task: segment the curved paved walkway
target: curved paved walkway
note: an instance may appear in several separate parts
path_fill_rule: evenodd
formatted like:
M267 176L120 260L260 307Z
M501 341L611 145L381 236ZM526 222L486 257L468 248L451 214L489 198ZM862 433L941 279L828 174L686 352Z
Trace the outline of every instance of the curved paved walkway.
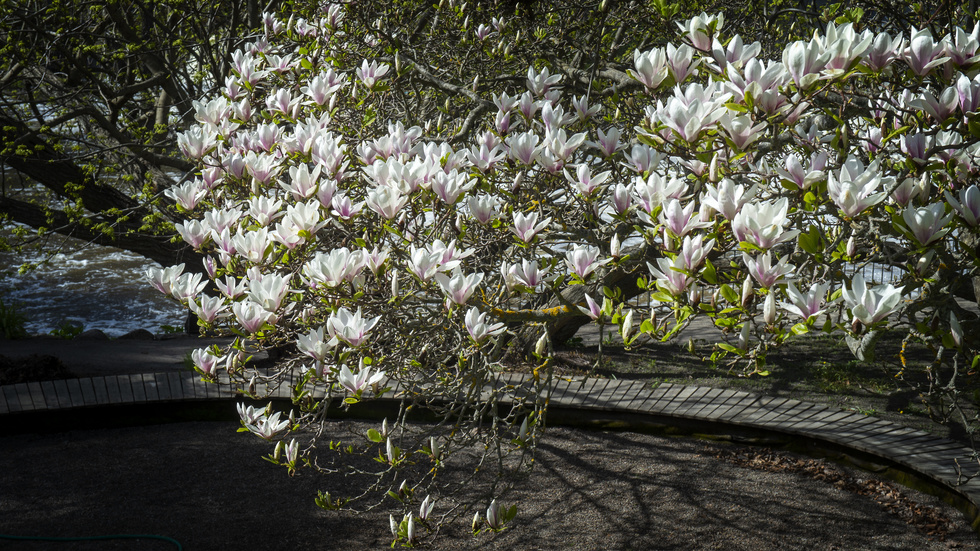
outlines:
M872 417L796 400L760 396L738 391L666 384L654 389L646 388L644 382L577 378L556 380L548 407L556 411L569 410L594 414L603 412L615 415L632 414L654 419L681 420L698 424L806 438L848 450L854 450L905 468L961 497L969 503L966 512L975 530L980 530L980 478L961 483L957 465L976 468L973 451L957 443ZM7 424L25 414L107 406L232 399L240 395L226 377L217 384L206 384L190 371L116 375L0 386L0 423ZM531 383L527 375L503 374L497 384L512 385L515 397L531 393ZM267 393L269 398L288 400L291 396L287 384ZM322 388L314 398L326 397ZM258 388L259 395L267 390Z

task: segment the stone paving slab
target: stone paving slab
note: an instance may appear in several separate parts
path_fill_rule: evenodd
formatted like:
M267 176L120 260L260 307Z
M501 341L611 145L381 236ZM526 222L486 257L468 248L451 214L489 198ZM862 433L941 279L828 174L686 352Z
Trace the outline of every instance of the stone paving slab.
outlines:
M644 413L710 422L722 421L751 428L809 437L838 444L904 465L963 494L976 506L980 506L980 479L956 486L960 477L957 461L969 475L978 468L970 450L954 442L852 411L838 411L826 406L789 399L754 395L739 391L666 384L649 389L644 382L588 378L556 378L551 385L550 406L584 410ZM184 400L233 399L242 395L225 374L217 384L204 382L192 372L170 372L116 375L0 386L0 418L29 414L33 411L67 410L117 404L155 403ZM507 391L519 402L533 397L534 383L531 377L504 373L492 382L493 387ZM296 374L290 374L287 381L270 392L269 398L291 398L290 382L295 382ZM400 384L393 384L389 399L396 399L409 390ZM319 385L312 390L312 397L321 398L330 395L326 387ZM265 384L260 384L256 391L269 391Z

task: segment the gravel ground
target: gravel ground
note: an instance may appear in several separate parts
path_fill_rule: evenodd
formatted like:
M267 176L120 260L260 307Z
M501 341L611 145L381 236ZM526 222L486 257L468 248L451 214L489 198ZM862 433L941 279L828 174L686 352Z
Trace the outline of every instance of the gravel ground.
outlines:
M507 531L474 537L469 532L469 511L427 543L438 550L483 549L721 549L894 550L978 549L977 539L959 512L929 497L900 486L899 502L950 525L924 528L948 532L944 541L924 533L895 513L896 490L861 471L827 476L827 467L782 455L779 461L811 465L807 476L742 466L718 456L767 457L760 465L773 464L770 455L733 446L628 433L605 433L551 428L539 448L533 473L519 480L503 502L520 506L518 516ZM318 549L389 549L388 514L396 510L384 507L359 515L323 511L312 503L317 489L343 488L336 476L301 471L295 476L260 459L270 448L252 435L236 433L234 423L197 422L0 437L0 533L17 535L86 536L113 534L156 534L174 538L187 550L256 549L300 551ZM2 541L0 548L12 550L65 549L176 549L170 542L145 540L56 543ZM879 489L876 495L860 495L845 488L870 484ZM352 428L362 434L371 425L355 423ZM333 439L346 436L339 421Z

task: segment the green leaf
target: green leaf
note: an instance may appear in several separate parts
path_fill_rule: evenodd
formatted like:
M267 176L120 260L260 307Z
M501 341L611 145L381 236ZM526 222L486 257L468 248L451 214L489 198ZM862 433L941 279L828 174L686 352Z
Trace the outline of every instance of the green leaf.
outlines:
M702 276L708 283L713 285L717 284L717 273L716 269L710 261L711 260L705 259L705 267L702 272Z
M731 288L731 285L723 284L720 289L722 295L729 303L736 304L740 302L738 293Z
M809 329L806 324L802 323L798 323L791 328L791 332L796 335L802 335L808 333Z
M373 442L378 443L384 442L384 438L378 430L372 429L367 430L367 436L369 440Z

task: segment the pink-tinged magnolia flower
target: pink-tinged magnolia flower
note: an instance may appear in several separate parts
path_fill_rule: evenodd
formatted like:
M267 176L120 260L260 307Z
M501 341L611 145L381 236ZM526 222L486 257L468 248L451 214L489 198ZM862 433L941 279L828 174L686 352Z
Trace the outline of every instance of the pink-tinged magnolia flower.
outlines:
M785 256L778 261L776 265L772 265L772 251L767 251L756 259L743 252L741 257L747 268L748 272L759 284L763 288L769 289L781 280L790 275L795 271L795 266L789 263L789 256Z
M745 45L740 35L737 34L728 41L727 45L723 45L716 36L712 41L711 55L715 62L722 72L726 72L729 67L741 68L748 62L756 57L761 51L762 46L760 42L755 42L749 45Z
M223 297L210 297L206 295L201 295L199 301L189 301L188 305L190 309L198 318L207 323L214 323L220 316L223 317L223 313L228 307Z
M261 226L267 226L270 222L285 214L280 211L283 201L265 196L254 196L249 199L249 215Z
M387 220L391 220L395 218L401 210L407 203L410 197L402 194L396 189L390 187L383 186L374 188L369 191L366 199L366 203L369 208Z
M410 272L424 282L432 278L439 271L439 265L443 255L440 251L433 252L425 249L416 248L413 244L410 250L409 260L407 267Z
M366 59L362 61L361 66L355 70L356 76L367 89L374 92L379 86L379 81L385 77L390 69L389 64L379 64L375 61L370 62L370 65Z
M697 74L697 66L701 64L702 58L694 59L694 50L686 44L676 47L672 44L668 43L666 51L666 57L669 70L676 84L682 84L689 76Z
M924 90L919 97L910 101L909 105L925 112L932 118L934 122L941 124L954 113L957 106L959 97L955 86L951 86L944 89L938 98L929 90Z
M198 179L193 179L171 187L164 191L165 195L173 200L182 208L189 211L194 209L202 198L203 199L207 192L202 181Z
M679 255L673 259L663 258L658 258L657 262L659 269L648 262L647 265L651 274L656 280L658 288L670 294L672 296L677 297L681 297L694 280L685 273L684 261Z
M285 296L290 290L289 285L290 281L290 277L281 275L274 273L269 274L264 274L261 279L257 280L251 279L249 282L249 299L253 302L261 306L270 312L274 312L279 309Z
M658 168L665 156L653 148L644 144L634 144L628 157L628 161L625 166L641 175Z
M601 129L597 129L598 142L587 142L588 145L597 149L602 153L603 157L608 158L615 154L619 150L621 146L620 140L622 133L618 127L610 127L607 133Z
M891 198L897 205L904 207L908 206L915 197L919 195L920 189L915 178L907 177L892 191Z
M588 96L574 96L571 102L572 107L575 112L577 122L585 122L591 119L595 115L599 113L602 109L601 105L588 106Z
M682 33L686 33L685 37L697 49L705 52L710 51L713 39L716 33L720 31L724 25L724 15L720 13L710 16L704 12L698 16L696 16L685 22L676 22Z
M266 440L272 440L278 434L288 428L290 424L288 419L280 421L281 412L277 411L268 417L262 416L257 419L254 423L245 423L244 425L249 431Z
M632 185L628 186L618 182L611 190L611 202L617 214L623 214L631 207Z
M191 220L184 223L179 223L175 224L175 228L181 236L185 242L195 249L199 249L207 240L210 234L210 229L199 220Z
M712 225L712 222L702 222L699 216L694 216L695 201L691 201L687 206L682 206L679 200L674 198L670 198L665 202L664 207L660 212L660 222L677 237L682 237L694 230L704 228Z
M182 274L186 264L181 264L164 268L150 267L145 272L145 276L152 286L165 295L171 295L173 286L178 277Z
M245 257L248 262L255 263L259 263L263 261L268 253L272 245L272 240L268 228L263 227L255 231L247 231L243 233L237 233L233 238L234 245L238 254Z
M716 187L709 184L702 198L702 204L706 205L719 213L728 221L732 221L744 205L753 199L758 192L758 183L747 190L740 184L736 184L732 179L724 178Z
M784 158L785 170L777 167L776 172L782 179L796 186L800 189L807 189L814 183L822 180L825 176L823 168L826 162L827 156L823 151L811 158L810 168L804 167L800 160L796 154L789 154Z
M342 366L337 378L337 382L350 393L357 394L380 383L385 380L386 374L382 371L372 372L371 368L363 364L363 360L360 360L359 369L356 375L349 370L346 365Z
M875 161L866 168L858 158L850 155L836 176L832 173L828 175L827 187L829 196L848 218L854 218L866 210L882 201L886 195L883 191L874 194L875 191L891 186L896 179L891 176L885 177L881 176L878 170L879 162Z
M507 270L516 282L526 286L535 291L539 285L545 283L545 278L549 272L549 268L540 269L538 263L535 261L522 260L522 262L511 265Z
M793 282L787 284L786 291L787 295L792 303L781 302L780 305L786 311L799 316L805 321L821 314L827 310L822 307L827 293L830 287L829 283L820 284L814 283L806 295L799 291Z
M232 304L232 311L239 323L246 332L250 333L255 333L261 329L266 323L273 323L275 318L274 313L267 310L258 304L246 299Z
M387 260L391 251L387 248L380 251L376 245L370 252L366 248L362 249L362 253L364 262L364 266L370 269L374 275L377 275L380 269Z
M901 36L893 38L887 33L883 32L876 35L862 62L867 67L876 73L880 72L886 67L896 60L901 58L905 48L905 38Z
M788 199L784 197L775 202L749 203L743 205L741 210L736 214L732 221L732 229L737 239L751 243L763 249L768 249L780 243L794 239L800 232L800 230L784 231L784 226L788 223L787 214L789 206Z
M545 140L545 147L553 154L555 158L564 162L569 159L574 152L585 143L587 137L585 133L577 133L570 137L566 137L566 133L564 129L560 129L546 133Z
M825 52L823 46L818 39L814 38L810 41L797 41L787 46L783 51L782 62L798 89L805 90L820 78L820 73L825 67L830 56L830 52Z
M326 328L331 340L331 346L335 346L339 342L344 342L353 347L357 347L366 341L368 332L375 327L380 320L380 316L369 320L363 318L360 306L354 314L342 307L328 317Z
M272 155L264 153L257 154L253 151L249 151L244 158L245 167L250 175L258 182L262 184L267 184L277 175L280 169L281 160Z
M961 74L955 84L957 95L958 104L963 115L974 113L980 110L980 75L975 76L972 80L965 75Z
M578 307L581 312L589 317L594 320L597 320L602 313L602 309L600 305L593 300L587 293L585 296L586 307Z
M489 337L499 335L505 331L505 323L488 324L486 321L487 313L481 313L476 307L470 307L465 317L465 326L471 338L475 344L480 344Z
M305 264L303 268L303 273L312 285L317 286L336 287L344 282L351 281L362 271L365 265L365 256L363 251L351 251L346 248L336 248L328 253L318 252L315 257Z
M467 200L467 205L472 216L481 224L485 225L497 217L496 209L499 204L499 200L495 196L483 194L469 196Z
M282 114L289 119L296 119L300 107L301 97L294 98L289 90L284 88L281 88L267 96L266 105L270 112L277 112Z
M533 66L528 68L526 85L529 91L533 93L535 97L540 97L546 94L551 87L561 81L562 74L551 75L547 67L542 68L540 73L536 71Z
M735 146L738 150L743 151L750 145L763 136L762 132L764 131L767 125L764 121L752 127L752 121L751 117L743 115L732 117L731 114L726 112L719 121L720 124Z
M477 273L465 275L457 268L451 277L441 273L437 273L434 277L444 292L447 296L447 307L449 302L461 305L465 304L482 281L484 277L484 273Z
M958 67L964 67L972 64L980 60L980 56L977 55L980 48L980 23L976 23L972 32L968 34L961 28L957 27L954 33L950 33L944 41L945 45L944 53L950 58L950 62Z
M927 206L918 208L906 208L903 212L903 218L912 234L921 245L927 245L945 236L950 230L946 227L953 217L953 213L944 216L945 212L945 203L933 203Z
M533 165L540 155L544 146L537 146L540 139L537 135L532 132L524 132L507 137L505 141L509 148L509 156L513 159L518 161L526 165Z
M522 242L529 243L539 233L545 229L553 219L549 217L538 224L538 213L534 211L526 215L517 211L513 215L514 225L509 228Z
M465 152L470 163L482 173L486 173L492 171L497 164L506 157L506 156L499 144L491 147L486 144L480 144L479 146L475 145Z
M606 171L592 176L589 164L583 163L577 167L575 177L571 176L567 170L564 171L564 175L574 189L584 196L590 195L606 182L611 177L611 171Z
M847 306L851 311L854 320L860 322L867 327L884 319L900 307L902 296L901 291L890 284L877 286L872 289L867 287L862 274L858 272L853 278L851 288L842 290L842 296Z
M334 216L343 220L348 220L358 215L366 202L362 201L355 204L343 192L338 192L332 199L331 203Z
M682 261L680 263L686 271L694 272L698 269L713 247L715 243L714 239L708 240L706 244L703 240L704 236L700 234L692 238L690 235L685 236L683 240L681 250L677 257Z
M307 335L297 334L297 347L300 352L309 356L316 360L318 363L322 363L325 359L332 346L326 341L325 327L321 327L315 330L311 330Z
M687 191L687 182L673 175L669 180L653 171L645 180L641 175L636 177L632 186L632 194L637 200L639 207L648 214L652 214L656 208L662 205L669 199L680 199Z
M461 194L466 193L476 185L477 179L468 179L468 174L464 173L460 173L454 169L447 173L440 171L434 174L430 183L432 192L444 202L450 205L455 204Z
M215 280L215 284L219 291L226 297L231 299L235 299L242 295L247 291L248 285L248 280L236 280L232 275L228 275L222 280Z
M673 131L673 135L689 143L696 142L702 132L709 130L728 112L723 103L732 95L728 93L713 99L705 95L705 101L695 98L688 102L677 97L668 98L667 104L656 110L655 117ZM692 85L688 88L695 89L697 85Z
M565 262L570 272L585 280L593 271L612 260L611 258L597 260L600 253L599 249L595 247L576 245L574 249L566 252L566 257Z
M298 201L302 201L314 196L317 192L318 182L322 168L320 165L316 165L311 172L307 164L303 163L298 166L290 166L289 171L291 182L287 184L280 182L280 186L292 196L293 200Z
M219 364L224 358L213 354L210 348L203 348L199 349L196 349L191 352L191 359L195 367L205 374L208 375L214 375Z
M944 43L941 41L937 43L933 39L931 32L927 29L918 30L913 27L909 44L904 53L904 59L917 76L926 76L933 68L942 64L951 58L942 55L944 51Z
M637 70L627 69L628 74L642 84L649 90L654 90L667 78L668 74L667 56L664 50L660 48L656 48L641 54L638 49L634 51L634 65Z
M187 303L193 300L206 286L208 282L202 281L204 275L200 273L185 273L176 278L172 283L170 296L183 303Z
M333 96L343 88L347 84L346 78L335 72L332 68L328 68L322 73L317 75L306 85L301 88L301 92L310 97L316 104L321 106L327 104Z
M189 158L195 160L201 159L217 145L217 134L215 130L202 126L193 126L183 133L178 133L177 138L178 146L183 154Z
M301 230L305 232L314 233L326 225L326 222L321 222L319 213L320 205L317 200L312 200L305 203L298 203L287 207L286 214L287 218Z
M303 244L306 240L301 233L302 229L291 220L287 219L282 222L277 224L275 229L270 234L271 238L275 241L284 245L287 249L291 250Z
M977 227L980 222L980 188L975 184L967 188L960 190L958 201L948 190L945 194L947 201L955 212L971 227Z
M825 75L833 77L842 75L859 63L871 46L874 36L871 32L866 30L859 34L855 31L851 23L845 23L839 27L831 22L827 26L822 42L828 55L826 67L824 71Z

